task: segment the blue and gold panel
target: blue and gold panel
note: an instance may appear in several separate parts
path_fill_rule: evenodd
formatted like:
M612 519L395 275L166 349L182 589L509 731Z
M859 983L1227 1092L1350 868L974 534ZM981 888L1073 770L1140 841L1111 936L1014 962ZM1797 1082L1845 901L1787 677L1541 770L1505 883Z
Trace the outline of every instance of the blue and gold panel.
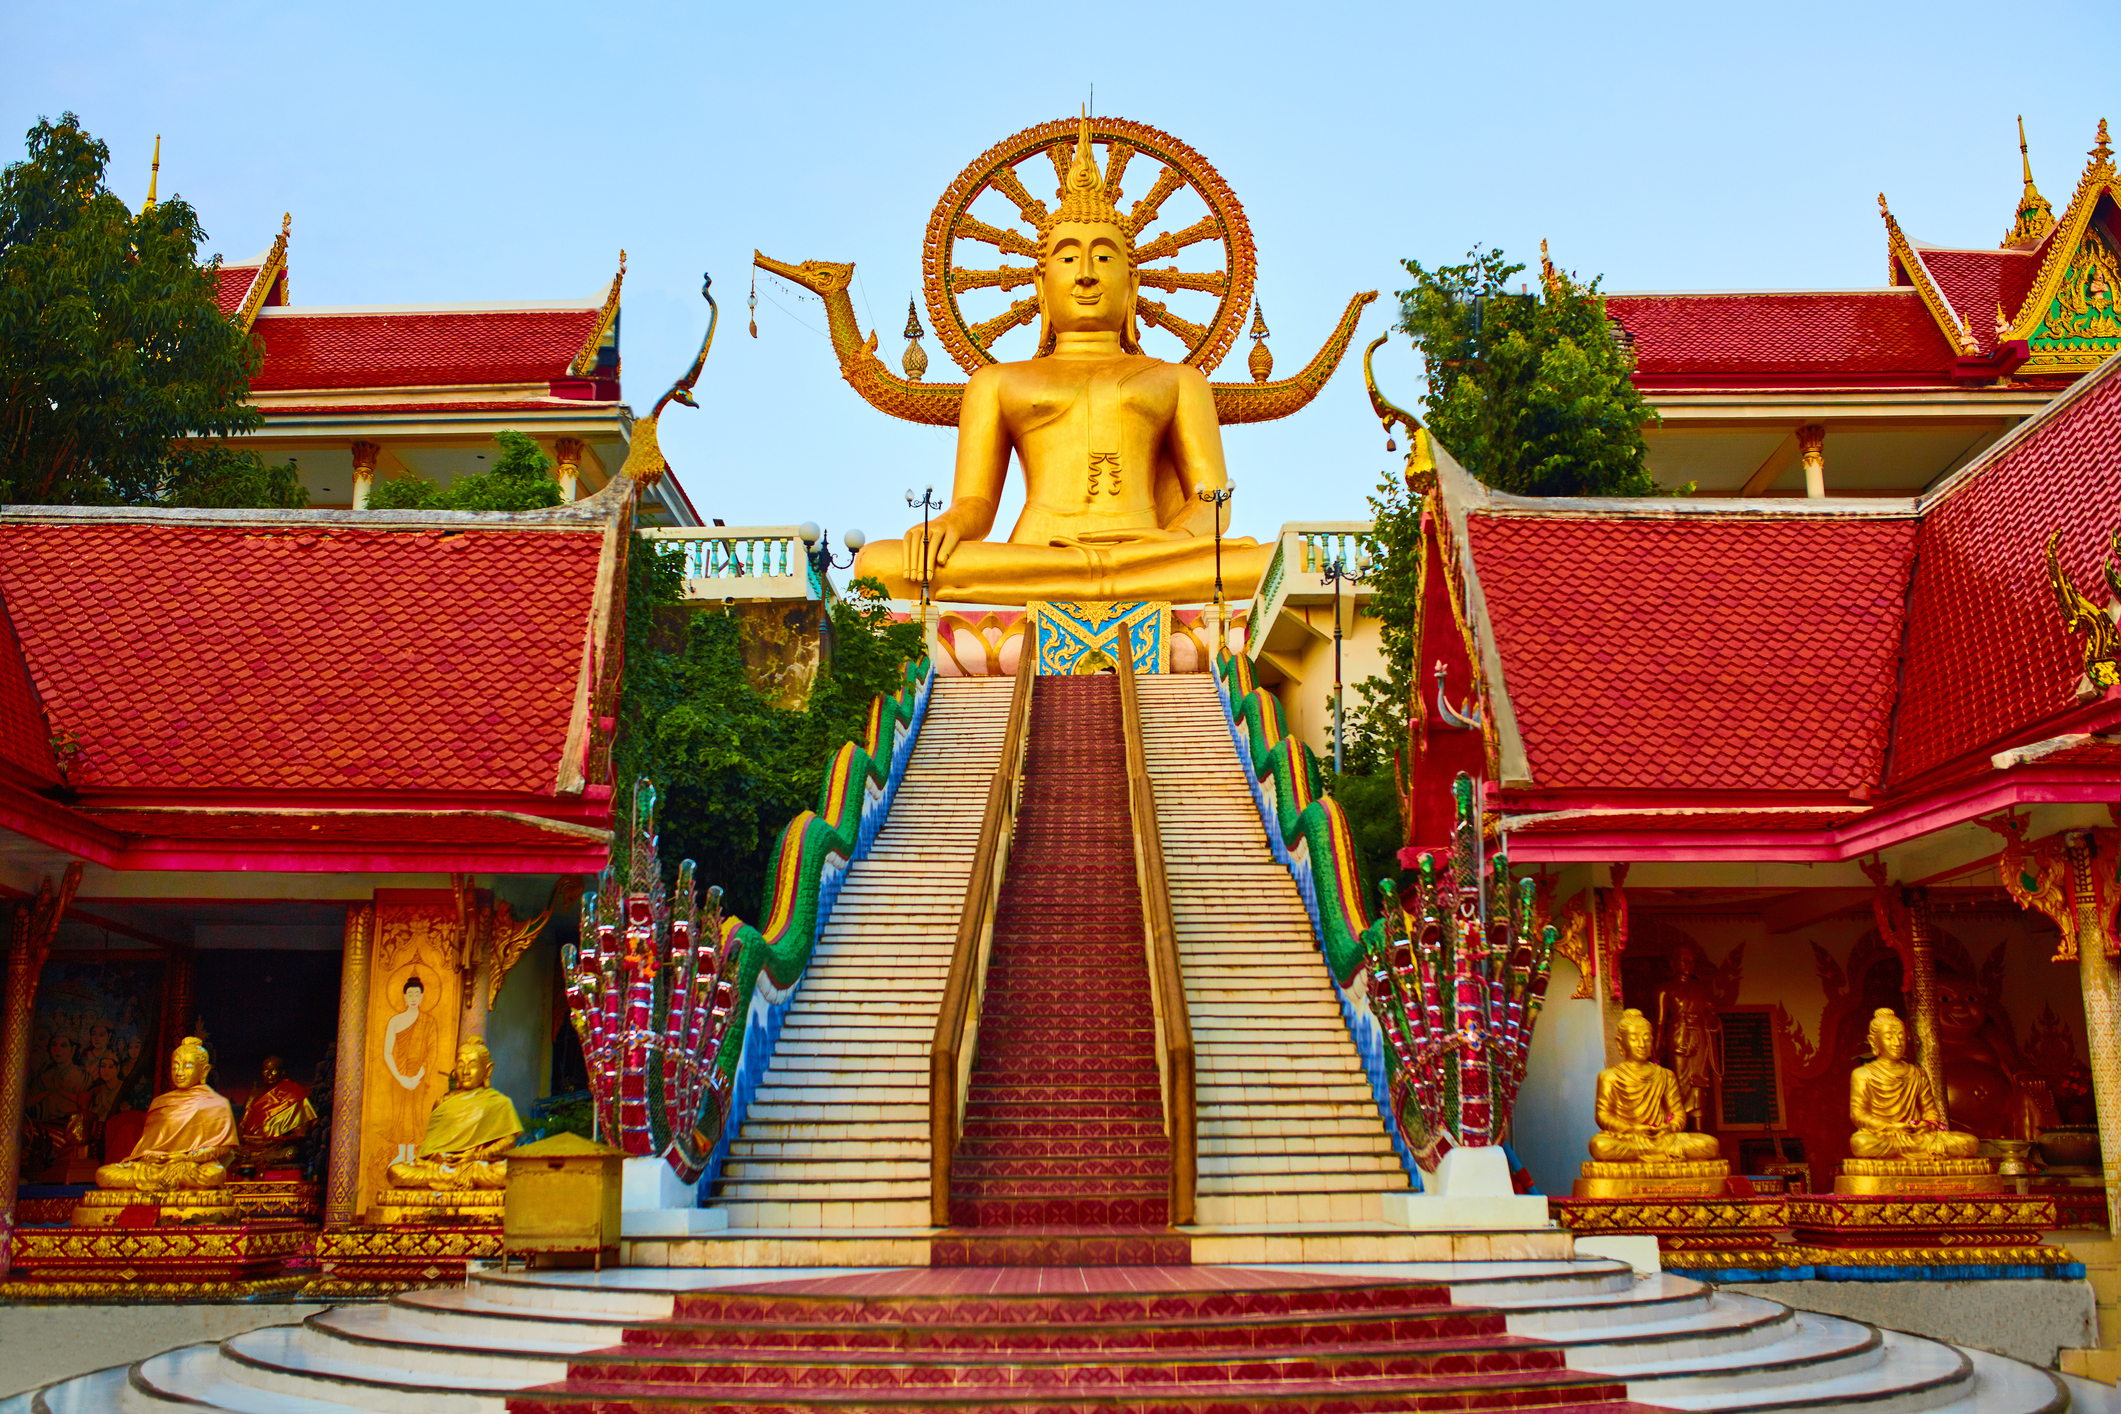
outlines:
M1117 654L1125 647L1138 674L1168 672L1171 605L1167 602L1080 603L1055 601L1028 604L1036 630L1037 672L1043 675L1071 675L1093 673L1116 665Z

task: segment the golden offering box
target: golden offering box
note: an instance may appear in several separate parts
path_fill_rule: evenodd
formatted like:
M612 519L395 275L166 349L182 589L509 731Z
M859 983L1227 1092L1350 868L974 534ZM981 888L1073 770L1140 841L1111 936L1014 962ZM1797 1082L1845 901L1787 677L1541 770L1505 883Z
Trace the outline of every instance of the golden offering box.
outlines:
M509 1175L503 1221L505 1257L568 1253L592 1253L599 1268L606 1252L616 1258L621 1229L624 1151L568 1132L509 1151Z

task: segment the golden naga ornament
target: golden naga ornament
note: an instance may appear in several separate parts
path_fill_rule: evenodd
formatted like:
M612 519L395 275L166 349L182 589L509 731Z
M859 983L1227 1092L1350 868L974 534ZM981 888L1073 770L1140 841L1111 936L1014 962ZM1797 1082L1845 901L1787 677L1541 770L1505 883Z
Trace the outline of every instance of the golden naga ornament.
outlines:
M1102 154L1098 180L1115 219L1130 238L1141 290L1135 313L1141 327L1170 337L1149 350L1211 373L1230 350L1248 316L1257 275L1256 249L1242 206L1215 168L1190 146L1148 124L1102 117L1087 119L1093 152ZM929 221L923 244L924 292L932 329L953 360L968 373L1000 360L996 345L1019 328L1036 328L1040 322L1034 275L1042 238L1067 201L1059 190L1052 206L1034 194L1050 174L1066 184L1083 119L1059 119L1020 131L979 156L946 188ZM878 335L860 333L849 292L854 265L813 260L789 264L755 251L755 265L820 295L844 378L873 406L901 419L929 425L956 425L966 384L924 381L925 353L904 379L892 374L877 353ZM1224 425L1280 419L1301 410L1322 390L1351 344L1362 310L1378 296L1371 290L1352 297L1331 336L1305 367L1287 380L1211 383L1216 419ZM1126 203L1126 189L1140 189L1141 197Z

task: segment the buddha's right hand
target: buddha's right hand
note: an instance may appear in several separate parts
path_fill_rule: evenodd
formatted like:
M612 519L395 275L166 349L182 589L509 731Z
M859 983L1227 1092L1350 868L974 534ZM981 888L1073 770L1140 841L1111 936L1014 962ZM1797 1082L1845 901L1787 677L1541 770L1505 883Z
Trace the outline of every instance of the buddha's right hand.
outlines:
M903 578L916 583L922 579L922 553L925 536L931 578L933 570L946 566L953 551L962 539L979 539L991 523L992 512L985 502L976 500L957 500L927 524L911 526L904 534Z

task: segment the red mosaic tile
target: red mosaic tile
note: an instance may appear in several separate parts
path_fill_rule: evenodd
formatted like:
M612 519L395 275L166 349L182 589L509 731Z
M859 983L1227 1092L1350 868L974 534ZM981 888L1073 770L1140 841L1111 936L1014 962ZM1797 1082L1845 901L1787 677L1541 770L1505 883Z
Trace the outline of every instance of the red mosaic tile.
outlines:
M374 314L308 314L293 312L260 318L253 330L264 360L252 383L253 391L540 383L563 377L597 322L599 308L591 307L530 311L463 311Z
M1945 338L1919 296L1911 289L1842 292L1608 295L1607 314L1634 336L1637 382L1643 387L1720 386L1749 382L1779 384L1811 382L1950 385L1957 351Z

